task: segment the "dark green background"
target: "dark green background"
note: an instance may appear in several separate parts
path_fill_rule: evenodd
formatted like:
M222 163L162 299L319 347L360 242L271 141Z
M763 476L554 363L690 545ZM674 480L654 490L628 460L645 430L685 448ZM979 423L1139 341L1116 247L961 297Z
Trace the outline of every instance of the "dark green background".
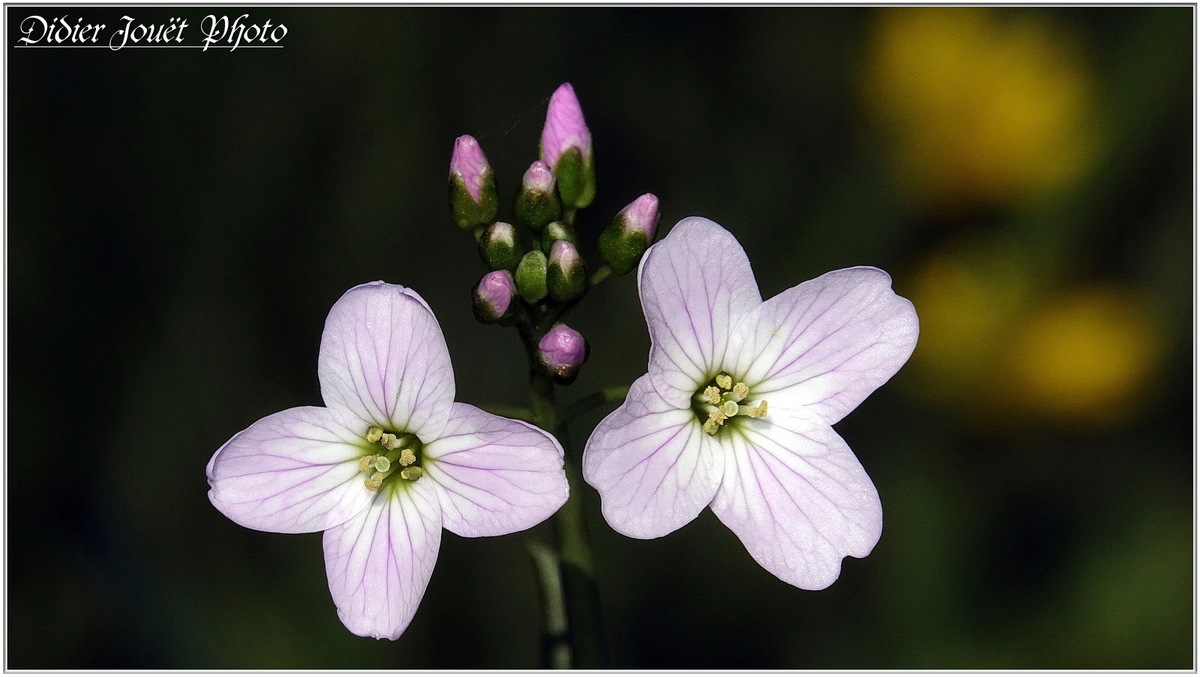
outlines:
M290 28L282 50L17 50L15 26L28 13L117 18L123 10L8 7L7 668L537 668L536 589L524 544L549 529L476 541L444 533L438 566L412 626L396 643L352 637L340 624L326 586L319 534L289 536L248 531L223 518L207 501L203 465L225 440L266 413L320 401L315 365L321 328L330 305L350 286L377 278L412 286L436 311L455 362L458 400L478 404L523 402L524 357L515 334L473 321L468 291L485 270L445 207L447 165L455 136L476 135L496 170L504 207L536 151L547 97L563 81L575 85L596 144L598 198L579 218L588 243L617 210L645 191L660 197L664 229L686 215L705 215L728 227L744 244L766 297L833 268L866 263L886 268L905 295L909 269L951 228L1000 228L1015 215L999 206L943 223L909 204L890 180L878 139L858 100L855 81L875 9L256 8L245 11ZM1104 104L1125 108L1134 124L1112 130L1125 149L1103 168L1111 188L1089 197L1075 259L1096 267L1156 272L1139 281L1174 318L1167 362L1154 381L1155 405L1120 426L1079 430L1046 425L986 428L922 399L905 371L837 426L878 485L885 512L884 536L869 559L846 561L838 583L820 593L793 589L759 568L711 512L659 541L626 540L603 525L595 492L585 487L614 666L648 668L1186 668L1194 666L1192 361L1192 8L1012 10L1039 12L1089 45ZM648 342L632 278L606 282L571 317L592 344L591 360L565 400L643 374ZM184 15L195 25L210 9L126 9L143 22ZM573 427L577 452L600 412Z

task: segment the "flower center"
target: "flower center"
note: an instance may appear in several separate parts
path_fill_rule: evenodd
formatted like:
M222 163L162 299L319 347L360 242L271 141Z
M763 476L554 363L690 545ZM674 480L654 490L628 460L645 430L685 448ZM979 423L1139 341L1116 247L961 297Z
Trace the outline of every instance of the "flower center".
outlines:
M740 404L750 397L750 388L743 382L735 382L729 374L721 372L705 387L695 394L693 407L699 419L703 421L702 430L709 435L715 435L727 422L736 417L761 418L767 415L767 402L761 399L756 406Z
M372 491L378 491L385 482L394 476L404 481L417 481L423 474L421 459L423 445L417 437L410 433L397 433L389 432L378 426L370 426L364 439L373 447L359 460L359 471L369 476L365 481L365 486Z

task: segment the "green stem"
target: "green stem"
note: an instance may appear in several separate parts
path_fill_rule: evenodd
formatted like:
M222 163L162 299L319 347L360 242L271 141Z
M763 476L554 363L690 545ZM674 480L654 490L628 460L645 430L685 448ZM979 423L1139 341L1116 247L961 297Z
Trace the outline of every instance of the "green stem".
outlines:
M540 542L535 541L528 544L540 584L540 598L542 603L544 623L543 640L542 648L544 665L553 669L571 669L571 649L569 641L569 627L558 556L555 551Z
M588 537L582 502L583 479L577 464L571 458L565 458L564 467L571 490L567 502L553 515L561 573L561 583L568 627L565 640L570 649L570 667L575 668L603 668L607 661L603 645L603 631L591 549ZM549 375L535 367L531 372L531 393L536 423L553 433L565 450L570 449L566 421L558 415L554 387ZM547 652L548 662L561 648L552 645Z
M593 287L598 285L610 276L612 272L612 270L609 265L603 264L591 275L589 282L589 286Z
M592 393L566 407L561 417L563 426L568 425L580 416L598 407L608 404L623 402L629 390L629 386L613 386L597 392Z

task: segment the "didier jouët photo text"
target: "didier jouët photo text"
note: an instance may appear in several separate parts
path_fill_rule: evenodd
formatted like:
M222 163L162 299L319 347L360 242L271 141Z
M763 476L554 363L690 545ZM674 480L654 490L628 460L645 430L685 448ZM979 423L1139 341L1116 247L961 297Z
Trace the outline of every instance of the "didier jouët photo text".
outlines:
M281 47L288 30L284 24L270 20L252 21L248 13L233 18L209 14L199 21L199 43L192 41L197 34L191 29L193 24L186 18L172 17L163 22L153 23L142 22L125 14L112 23L87 23L80 17L61 16L49 18L38 15L31 15L23 19L18 26L21 36L17 41L17 47L89 47L106 46L114 51L127 47L195 47L207 52L208 48L235 50L239 47Z

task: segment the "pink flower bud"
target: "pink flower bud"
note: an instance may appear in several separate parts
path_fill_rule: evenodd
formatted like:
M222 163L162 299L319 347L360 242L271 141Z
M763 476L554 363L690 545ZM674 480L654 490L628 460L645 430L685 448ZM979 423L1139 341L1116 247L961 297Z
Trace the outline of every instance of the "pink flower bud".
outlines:
M566 240L555 240L551 247L547 267L547 286L549 294L555 301L564 302L580 298L586 290L587 281L584 263L574 245Z
M485 156L477 141L470 135L459 136L455 141L450 166L450 179L460 178L471 198L477 202L482 202L484 197L484 185L485 175L490 173L491 169Z
M648 193L639 197L620 211L617 217L626 233L639 232L645 235L647 242L653 242L657 224L659 219L658 206L658 198L652 194Z
M512 274L507 270L495 270L485 275L478 284L474 293L476 315L481 321L494 322L506 315L517 291L516 285Z
M578 332L562 323L554 325L538 344L539 358L544 366L559 379L568 380L573 379L577 371L587 358L588 349L585 339Z
M556 240L552 244L548 261L548 266L557 266L566 271L574 269L582 264L582 260L575 246L570 242L566 240Z
M585 163L590 163L592 152L592 142L590 133L585 123L579 102L570 83L563 83L551 96L541 139L542 158L551 169L555 169L560 157L570 148L578 148Z
M555 178L549 167L544 163L540 161L535 161L523 175L522 184L522 190L537 193L549 193L553 191L555 186Z

